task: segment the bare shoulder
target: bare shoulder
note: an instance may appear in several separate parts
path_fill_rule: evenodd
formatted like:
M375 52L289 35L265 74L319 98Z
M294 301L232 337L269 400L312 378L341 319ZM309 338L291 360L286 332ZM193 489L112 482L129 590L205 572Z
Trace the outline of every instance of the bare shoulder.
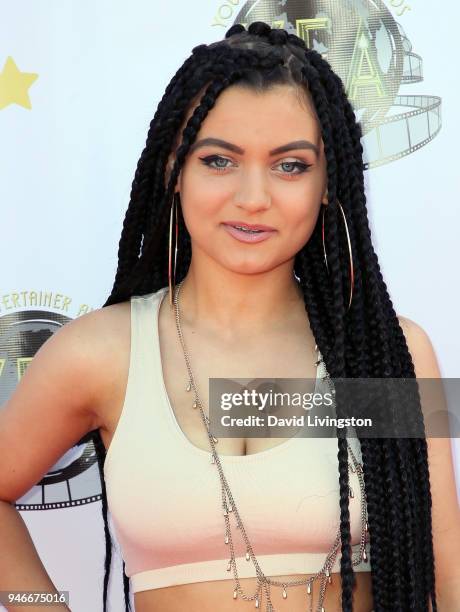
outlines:
M95 309L67 323L51 336L39 350L28 368L34 371L36 364L41 371L57 369L55 363L60 362L63 370L72 370L72 396L75 403L81 405L81 411L85 410L86 417L91 420L91 430L103 427L106 421L105 407L109 399L114 397L128 371L130 342L130 300ZM64 378L64 372L59 372L59 377Z
M399 314L397 317L407 342L408 348L413 360L415 370L417 378L441 378L441 373L435 351L431 340L428 334L423 327L414 321Z
M87 370L92 379L94 391L92 406L94 421L94 429L105 426L111 419L107 412L107 407L117 404L118 396L122 394L127 381L129 365L131 334L131 327L130 323L131 311L130 300L94 310L74 320L70 324L75 328L74 333L80 334L82 342L91 350L91 363Z
M114 382L118 375L117 390L123 382L125 360L129 358L129 351L123 351L124 346L130 343L129 306L129 302L95 310L69 322L49 337L39 348L8 399L0 408L0 447L2 451L2 460L0 464L0 499L8 501L16 500L38 482L56 461L90 431L99 427L104 415L101 409L108 395L114 392Z
M459 563L452 564L452 559L457 559L460 542L460 511L454 467L454 456L450 438L444 437L427 437L427 448L432 500L432 524L435 559L435 569L437 589L443 599L452 585L458 586ZM427 333L420 325L405 317L397 316L407 342L412 357L417 378L441 378L440 367L431 341ZM421 398L422 406L425 400L423 390L427 387L421 387ZM445 398L441 397L434 401L443 402Z

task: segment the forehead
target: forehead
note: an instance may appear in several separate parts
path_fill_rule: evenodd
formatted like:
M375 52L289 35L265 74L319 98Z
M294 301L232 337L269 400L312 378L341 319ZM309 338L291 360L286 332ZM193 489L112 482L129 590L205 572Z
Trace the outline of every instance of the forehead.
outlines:
M279 85L261 92L240 85L232 85L223 91L217 99L215 104L204 119L197 135L197 139L208 136L224 137L238 144L256 142L261 146L265 144L275 146L281 143L304 138L319 143L320 139L320 127L313 104L308 93L292 86L286 85Z

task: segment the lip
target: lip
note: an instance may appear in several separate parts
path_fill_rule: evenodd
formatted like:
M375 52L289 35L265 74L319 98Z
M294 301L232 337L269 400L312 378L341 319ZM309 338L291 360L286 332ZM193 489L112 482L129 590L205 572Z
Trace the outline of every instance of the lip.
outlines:
M244 227L251 230L276 231L275 230L275 228L261 224L251 224L243 222L230 220L231 221L227 221L223 222L224 225L237 226Z
M224 229L234 238L241 242L248 243L258 243L266 240L275 234L275 230L267 231L262 231L259 233L251 234L237 229L231 225L223 224Z

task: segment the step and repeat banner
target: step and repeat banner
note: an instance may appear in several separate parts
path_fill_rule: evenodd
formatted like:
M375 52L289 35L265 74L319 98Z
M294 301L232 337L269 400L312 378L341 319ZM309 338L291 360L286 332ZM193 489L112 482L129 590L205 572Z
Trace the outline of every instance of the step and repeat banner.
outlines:
M460 23L460 7L454 0L437 3L415 0L208 0L197 2L46 0L40 2L0 0L0 205L1 209L0 244L0 405L7 400L39 347L63 324L103 304L110 292L116 270L118 243L137 161L142 152L151 118L169 80L195 45L220 39L231 24L262 20L297 34L326 57L341 76L363 127L369 211L375 246L396 311L420 324L431 337L444 378L460 376L456 306L460 297L457 283L453 283L460 221L455 176L460 127L458 119L458 80L453 78L448 65L457 58L457 28ZM43 561L58 589L70 591L72 612L102 611L104 546L100 481L92 443L71 448L17 504ZM116 538L109 598L111 612L124 612L120 556ZM460 452L457 439L452 442L459 483Z

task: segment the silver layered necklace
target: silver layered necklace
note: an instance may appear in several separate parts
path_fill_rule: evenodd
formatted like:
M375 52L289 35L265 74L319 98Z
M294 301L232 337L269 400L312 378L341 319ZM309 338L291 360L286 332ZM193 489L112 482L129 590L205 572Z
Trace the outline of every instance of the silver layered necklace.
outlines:
M313 583L319 580L319 596L315 612L327 612L323 606L327 585L332 582L331 571L341 545L340 526L333 543L320 570L314 576L297 580L287 581L274 580L264 575L255 555L236 504L222 468L221 462L215 447L219 440L210 432L210 420L203 410L203 406L199 397L188 354L185 345L180 323L179 300L179 295L183 280L176 288L173 302L174 306L177 331L182 348L189 377L185 391L194 393L193 409L198 409L209 439L211 449L209 461L217 467L221 486L222 508L225 530L225 543L229 548L229 559L225 570L233 573L234 584L233 593L233 599L241 598L246 601L255 601L255 608L260 608L265 595L266 607L266 612L276 612L270 597L270 589L273 585L282 589L282 599L288 599L288 588L303 586L306 590L308 611L313 612ZM257 576L257 585L256 592L251 595L245 593L240 582L234 549L231 523L232 518L244 541L246 549L245 560L253 562ZM359 552L352 560L352 564L356 565L363 561L368 562L365 547L368 528L365 492L362 464L357 460L350 446L347 442L350 459L348 466L349 472L356 473L358 478L361 494L361 535ZM327 373L328 383L333 394L332 384ZM349 491L350 497L354 497L354 492L350 486Z

